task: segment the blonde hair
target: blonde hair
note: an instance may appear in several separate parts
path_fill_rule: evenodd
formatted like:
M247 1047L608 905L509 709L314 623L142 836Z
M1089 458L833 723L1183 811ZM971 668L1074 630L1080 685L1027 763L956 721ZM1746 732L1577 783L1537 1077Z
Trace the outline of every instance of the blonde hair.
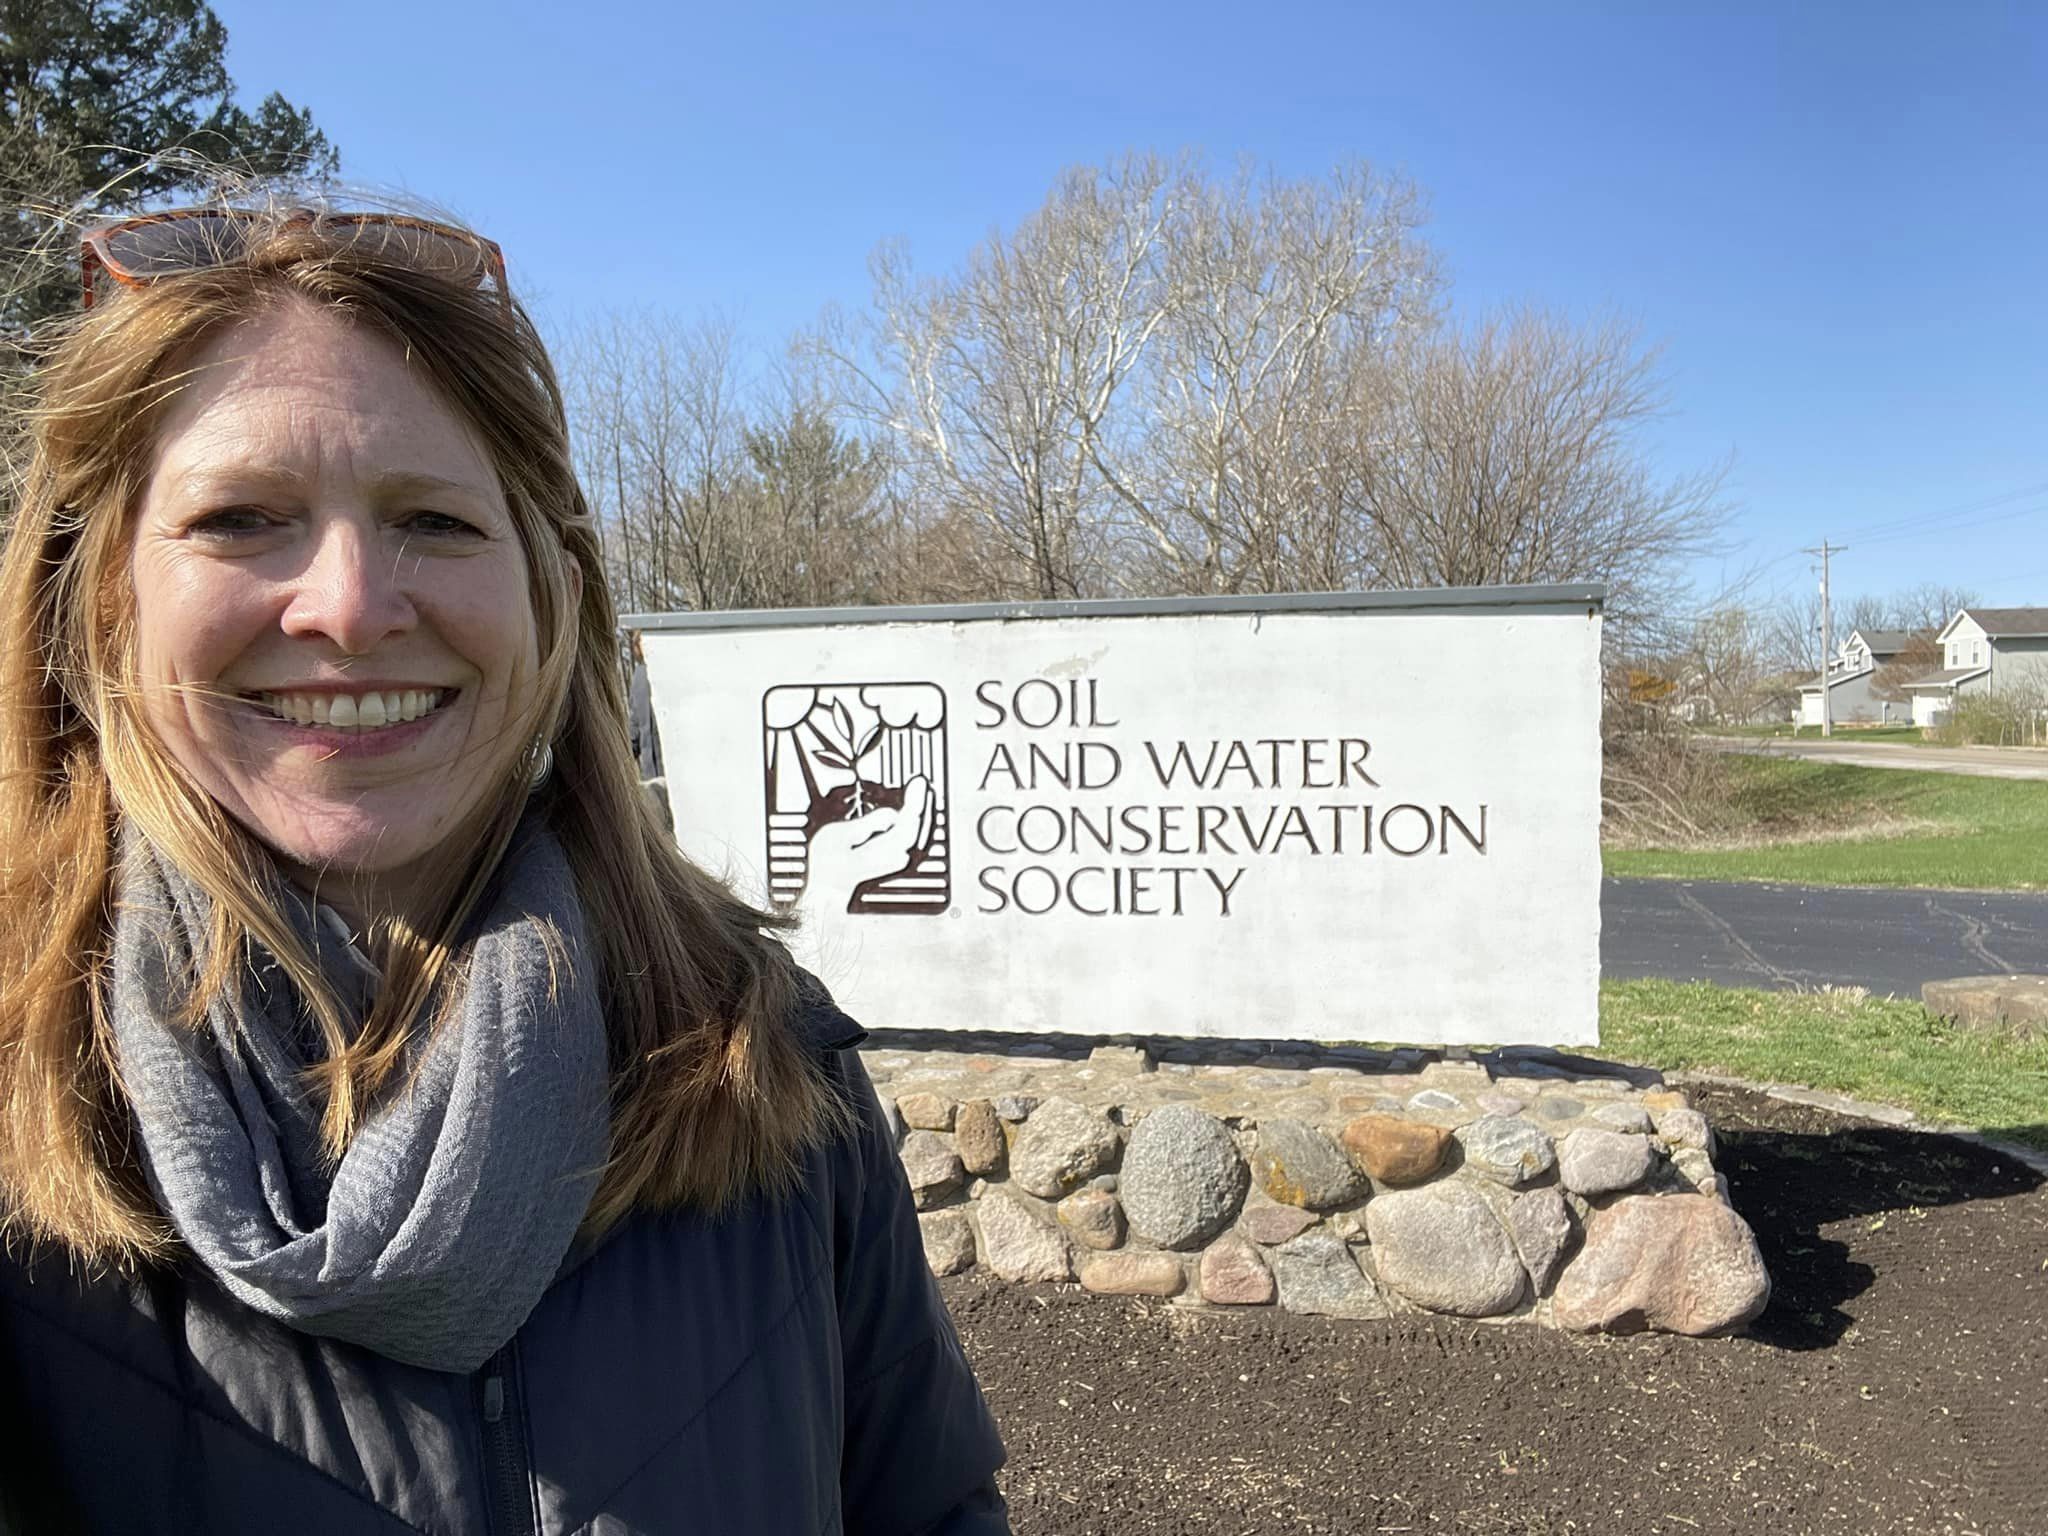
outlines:
M774 931L785 920L754 909L680 855L641 788L629 749L612 608L595 531L573 469L560 387L531 318L493 291L418 270L390 251L282 213L263 221L234 262L164 277L77 317L56 339L35 381L30 464L0 571L0 1212L9 1232L60 1244L91 1263L124 1265L169 1254L174 1241L137 1168L130 1109L103 1008L119 818L131 822L215 903L206 970L193 980L192 1020L236 977L246 941L258 941L284 965L326 1034L324 1140L337 1157L401 1073L416 1034L444 1026L428 1004L460 985L459 933L482 903L530 798L537 800L576 877L610 1038L612 1148L585 1225L599 1231L638 1207L721 1206L750 1193L787 1190L807 1148L846 1129L852 1113L791 1029L801 978ZM267 892L268 854L179 767L140 709L128 548L162 413L189 380L179 362L225 327L300 302L387 339L488 448L527 557L541 658L527 710L496 744L502 782L449 843L473 852L447 860L410 912L384 914L385 986L367 1021L354 1025ZM523 745L537 734L553 740L555 771L535 791ZM572 608L573 567L582 571L582 602Z

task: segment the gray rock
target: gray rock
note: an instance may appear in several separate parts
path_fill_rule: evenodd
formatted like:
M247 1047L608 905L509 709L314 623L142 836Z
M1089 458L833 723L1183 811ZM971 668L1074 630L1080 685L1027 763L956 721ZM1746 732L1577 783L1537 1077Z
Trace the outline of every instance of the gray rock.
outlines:
M1041 1101L1038 1096L1026 1094L1006 1094L994 1099L993 1103L999 1118L1016 1124L1025 1120Z
M927 1264L936 1275L951 1275L971 1267L976 1259L975 1233L964 1210L953 1209L920 1214L919 1221Z
M1028 1117L1009 1152L1010 1178L1024 1190L1045 1199L1058 1199L1110 1166L1116 1158L1119 1131L1106 1115L1064 1099L1055 1098L1045 1101Z
M1069 1249L1064 1236L1003 1190L992 1190L977 1206L984 1250L989 1268L1003 1279L1013 1281L1064 1281L1072 1277Z
M900 1148L906 1129L904 1122L893 1097L878 1094L878 1099L882 1109L884 1122L893 1145Z
M961 1189L965 1179L965 1170L949 1134L914 1129L906 1135L899 1154L918 1209L925 1210L943 1202Z
M1097 1190L1112 1194L1117 1193L1119 1186L1118 1174L1099 1174L1089 1180L1086 1187L1090 1189Z
M1645 1109L1638 1104L1626 1102L1612 1102L1595 1107L1590 1118L1600 1128L1625 1134L1648 1135L1654 1130L1653 1122Z
M1456 1134L1463 1148L1466 1164L1484 1175L1511 1186L1527 1182L1549 1171L1555 1164L1555 1150L1550 1136L1523 1118L1488 1115L1460 1129Z
M1389 1308L1372 1280L1361 1271L1347 1244L1327 1232L1311 1231L1267 1252L1267 1259L1278 1287L1280 1306L1292 1312L1352 1318L1380 1318L1389 1315Z
M1440 1089L1423 1089L1410 1096L1406 1102L1407 1109L1418 1111L1452 1111L1462 1108L1461 1101L1454 1095Z
M1675 1148L1691 1148L1711 1155L1714 1149L1713 1136L1710 1125L1702 1114L1689 1108L1667 1108L1656 1113L1654 1119L1658 1135Z
M1475 1101L1476 1107L1487 1113L1510 1115L1520 1113L1524 1106L1524 1101L1506 1093L1495 1091L1488 1091L1479 1094Z
M1227 1128L1214 1117L1190 1105L1172 1105L1147 1115L1132 1131L1120 1174L1119 1193L1132 1230L1162 1248L1185 1249L1203 1246L1231 1223L1247 1190L1250 1175Z
M1557 1274L1573 1236L1573 1220L1563 1195L1556 1187L1523 1192L1515 1198L1508 1215L1508 1232L1527 1271L1534 1294L1543 1295Z
M1537 1118L1554 1124L1574 1119L1584 1112L1584 1105L1577 1099L1562 1095L1542 1095L1533 1101L1527 1112Z
M1589 1198L1613 1193L1639 1185L1650 1175L1656 1159L1652 1141L1644 1136L1582 1126L1566 1136L1558 1151L1559 1178L1566 1189Z
M1365 1175L1335 1142L1317 1128L1291 1118L1262 1119L1252 1160L1252 1173L1266 1194L1276 1202L1313 1210L1326 1210L1362 1198L1370 1189Z
M1675 1153L1672 1160L1680 1174L1698 1191L1704 1193L1718 1193L1719 1187L1717 1174L1707 1154L1694 1148L1682 1148Z
M1484 1196L1469 1186L1450 1180L1424 1187L1381 1194L1364 1210L1380 1282L1433 1311L1476 1317L1494 1316L1512 1310L1521 1298L1526 1281L1522 1260Z

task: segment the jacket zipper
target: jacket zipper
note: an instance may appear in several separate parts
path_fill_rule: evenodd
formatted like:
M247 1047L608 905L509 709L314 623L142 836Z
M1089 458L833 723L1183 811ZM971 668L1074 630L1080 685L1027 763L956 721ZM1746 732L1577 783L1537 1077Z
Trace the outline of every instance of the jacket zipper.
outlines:
M537 1536L525 1439L524 1413L515 1343L507 1342L480 1371L479 1392L490 1530L494 1536Z

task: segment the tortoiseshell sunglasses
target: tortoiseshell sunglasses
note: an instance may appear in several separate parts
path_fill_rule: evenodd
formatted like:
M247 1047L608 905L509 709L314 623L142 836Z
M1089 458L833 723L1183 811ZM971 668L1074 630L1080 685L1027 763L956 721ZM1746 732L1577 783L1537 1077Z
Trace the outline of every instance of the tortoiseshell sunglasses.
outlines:
M138 288L170 274L232 264L244 256L251 233L278 228L276 215L248 210L193 208L146 214L102 225L83 235L81 258L84 307L94 306L97 275L102 271L124 285ZM284 221L284 227L346 228L352 242L373 242L372 251L457 283L479 286L488 276L508 314L511 304L502 250L495 242L463 230L416 217L373 212L331 212L301 208Z

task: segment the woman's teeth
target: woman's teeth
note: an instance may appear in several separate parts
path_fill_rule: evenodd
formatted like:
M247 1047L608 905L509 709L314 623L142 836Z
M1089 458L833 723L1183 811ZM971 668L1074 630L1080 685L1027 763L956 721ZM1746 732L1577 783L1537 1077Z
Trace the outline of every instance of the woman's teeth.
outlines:
M310 725L360 733L412 721L436 710L452 693L448 690L409 690L400 692L369 692L358 695L305 695L264 693L259 696L266 708L279 717L303 726Z

